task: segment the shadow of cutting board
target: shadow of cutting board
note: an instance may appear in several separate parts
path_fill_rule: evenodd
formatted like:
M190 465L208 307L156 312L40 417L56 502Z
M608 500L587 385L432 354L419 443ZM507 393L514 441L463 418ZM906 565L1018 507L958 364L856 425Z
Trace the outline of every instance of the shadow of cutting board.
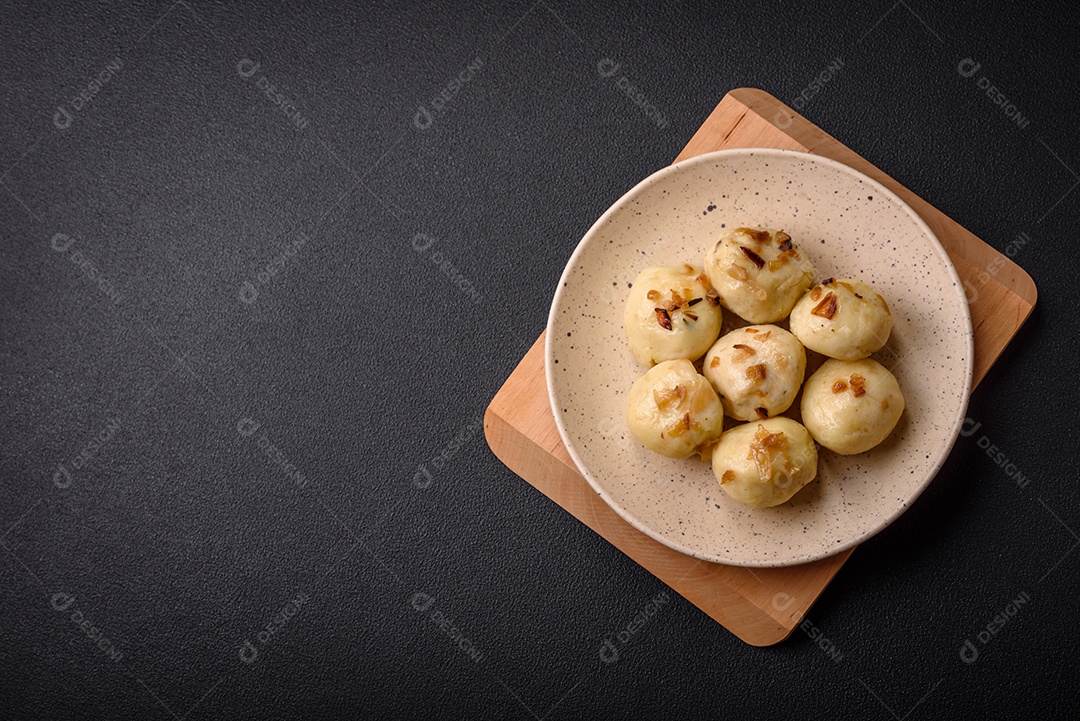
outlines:
M634 529L605 504L580 475L560 439L549 404L544 367L544 337L542 333L493 399L485 414L485 434L492 451L508 467L745 642L758 646L772 645L788 637L854 549L809 564L780 568L752 569L705 562L673 551ZM974 384L978 384L1034 308L1037 295L1033 280L1016 264L772 96L758 89L742 88L727 94L679 155L676 162L710 151L727 148L766 147L806 151L835 159L879 181L906 201L927 223L945 247L967 289L975 338Z

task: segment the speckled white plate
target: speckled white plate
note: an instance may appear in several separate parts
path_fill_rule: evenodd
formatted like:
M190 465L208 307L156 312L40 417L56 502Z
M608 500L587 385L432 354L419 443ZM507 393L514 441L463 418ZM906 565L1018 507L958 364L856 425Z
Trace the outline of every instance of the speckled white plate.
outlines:
M973 334L963 287L947 255L927 225L893 193L870 178L835 161L805 153L772 149L737 149L701 155L654 173L616 202L584 236L567 265L554 298L547 329L546 368L549 395L558 430L573 460L593 488L620 516L645 534L682 553L717 563L758 567L794 565L820 559L857 545L886 527L916 499L941 467L957 436L965 413L973 371ZM895 317L889 344L873 356L894 372L906 397L906 409L895 432L882 445L862 455L843 457L821 448L817 478L787 503L771 509L752 509L736 503L720 490L708 464L696 459L672 460L650 452L628 432L624 418L627 394L633 382L647 370L634 360L624 334L621 317L629 284L646 265L701 264L710 242L723 227L770 226L787 231L813 261L819 280L830 276L862 278L885 296Z

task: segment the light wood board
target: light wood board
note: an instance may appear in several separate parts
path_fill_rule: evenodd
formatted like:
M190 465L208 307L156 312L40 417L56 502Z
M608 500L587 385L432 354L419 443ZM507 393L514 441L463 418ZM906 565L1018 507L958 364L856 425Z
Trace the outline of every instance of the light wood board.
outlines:
M672 550L634 529L601 500L576 469L560 439L549 404L544 368L544 337L543 333L495 396L485 414L485 434L492 451L509 468L744 641L755 646L773 645L788 637L854 549L810 564L784 568L749 569L700 561ZM723 148L766 147L807 151L835 159L874 178L899 195L925 220L945 247L967 289L975 338L974 381L977 385L1030 314L1038 297L1033 280L1019 266L771 95L758 89L742 88L727 94L679 155L675 162Z

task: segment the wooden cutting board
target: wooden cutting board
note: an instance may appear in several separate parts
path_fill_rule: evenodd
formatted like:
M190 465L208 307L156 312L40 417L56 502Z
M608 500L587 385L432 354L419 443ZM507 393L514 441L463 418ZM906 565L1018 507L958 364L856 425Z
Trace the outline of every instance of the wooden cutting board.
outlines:
M773 645L788 637L854 549L808 564L786 568L750 569L700 561L667 548L633 528L600 499L576 469L560 439L549 404L544 368L544 337L542 333L493 399L485 414L485 434L492 451L509 468L744 641L755 646ZM774 97L759 89L741 88L727 94L678 156L676 162L707 152L725 148L762 147L802 150L835 159L877 180L896 193L924 219L945 247L968 291L975 337L974 384L978 384L1032 311L1037 295L1033 280L1019 266Z

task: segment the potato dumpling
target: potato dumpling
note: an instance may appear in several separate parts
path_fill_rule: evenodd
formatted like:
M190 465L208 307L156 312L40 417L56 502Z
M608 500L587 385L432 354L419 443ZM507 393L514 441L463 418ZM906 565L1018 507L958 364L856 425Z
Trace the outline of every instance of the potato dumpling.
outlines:
M741 227L725 232L706 254L705 270L723 305L750 323L772 323L784 318L812 283L814 271L809 259L797 248L788 234L783 231L763 228Z
M675 458L686 458L697 452L702 445L719 437L723 429L723 410L715 392L707 380L698 373L690 361L681 359L661 362L636 381L630 390L626 415L627 425L634 436L650 449L664 456Z
M703 373L717 391L726 415L739 420L759 420L778 415L790 407L800 388L804 377L806 358L803 346L791 333L773 325L757 325L731 331L717 340L705 355Z
M815 286L798 301L791 313L790 322L791 331L806 347L830 357L845 360L859 360L880 349L886 342L892 329L892 315L884 298L859 280L830 278Z
M867 451L882 442L894 429L906 404L894 374L872 359L849 361L831 359L825 362L807 381L804 387L801 408L803 422L814 438L823 446L841 455L851 455Z
M685 359L696 360L704 354L719 334L722 318L718 297L701 268L685 264L681 266L666 267L652 266L642 271L634 282L627 300L624 315L624 324L632 352L639 362L648 365L668 360Z
M783 416L738 426L723 434L713 452L713 471L722 489L736 501L757 508L776 506L790 499L793 495L817 476L817 449L807 429L795 421Z

